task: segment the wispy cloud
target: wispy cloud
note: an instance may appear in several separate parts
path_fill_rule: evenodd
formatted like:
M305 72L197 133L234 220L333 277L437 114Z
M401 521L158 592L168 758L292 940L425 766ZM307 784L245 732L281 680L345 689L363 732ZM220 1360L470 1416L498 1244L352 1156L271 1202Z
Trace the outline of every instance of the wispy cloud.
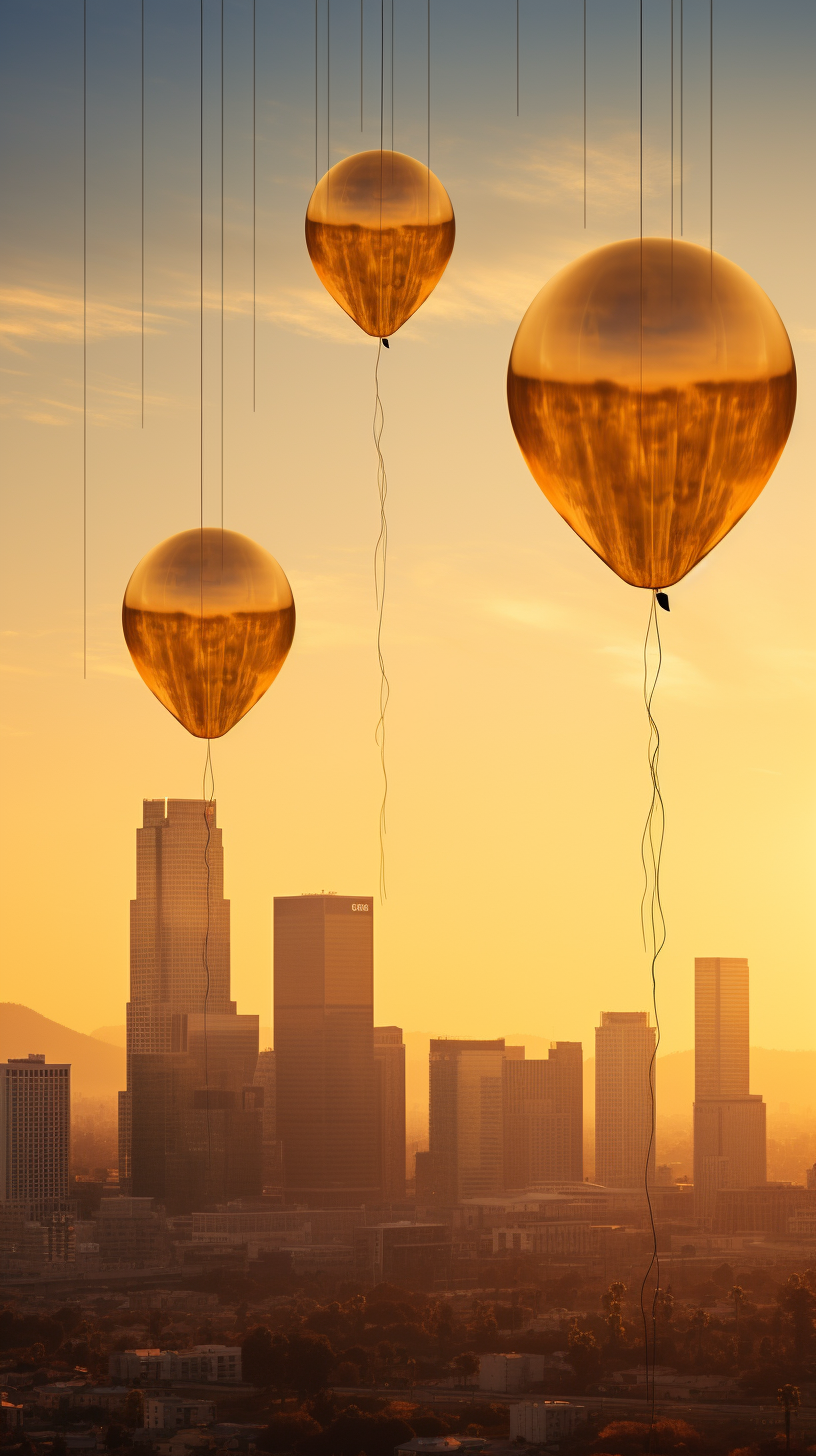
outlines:
M506 623L510 623L516 626L542 632L560 631L564 628L566 614L564 608L547 601L539 599L495 599L484 606L487 613Z
M714 687L694 663L675 654L668 654L664 649L659 679L659 693L678 699L690 700L708 696ZM643 646L616 644L596 649L599 655L609 658L613 665L613 679L620 685L629 689L636 688L643 689ZM656 664L652 658L652 670Z
M583 197L583 144L574 138L553 139L544 146L531 147L515 161L497 156L492 189L498 195L524 204L576 200ZM640 195L639 140L636 132L622 132L613 136L602 146L589 147L587 151L587 185L591 195L593 212L619 211L623 199L637 200ZM666 157L656 148L647 146L644 150L643 192L645 197L657 195L665 190Z
M40 341L77 342L83 338L83 299L81 293L52 291L35 287L18 286L0 289L0 340L14 352L23 352L23 344ZM141 309L89 297L87 307L87 334L92 340L114 335L132 335L141 331ZM161 321L161 314L145 313L145 330L155 331Z

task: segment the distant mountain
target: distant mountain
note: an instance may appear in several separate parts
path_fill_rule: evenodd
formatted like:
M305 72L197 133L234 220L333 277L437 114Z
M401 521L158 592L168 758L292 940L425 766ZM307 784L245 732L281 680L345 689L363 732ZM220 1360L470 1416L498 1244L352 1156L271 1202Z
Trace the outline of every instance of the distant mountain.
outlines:
M126 1024L119 1025L103 1026L95 1029L88 1034L93 1038L114 1046L122 1048L126 1047Z
M25 1057L31 1052L44 1053L49 1061L71 1062L72 1068L72 1093L76 1097L110 1098L125 1086L125 1048L110 1045L94 1037L68 1028L25 1006L15 1003L0 1003L0 1062L15 1057Z

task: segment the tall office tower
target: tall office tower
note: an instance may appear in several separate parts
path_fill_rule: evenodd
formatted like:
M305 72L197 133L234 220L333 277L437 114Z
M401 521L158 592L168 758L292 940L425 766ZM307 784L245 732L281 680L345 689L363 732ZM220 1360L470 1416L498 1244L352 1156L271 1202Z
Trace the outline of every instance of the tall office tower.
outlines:
M655 1179L655 1142L651 1136L653 1114L649 1083L649 1070L656 1044L655 1032L647 1012L604 1012L595 1034L596 1181L608 1187L636 1187L644 1184L648 1151L650 1184Z
M223 846L214 802L172 799L143 801L143 826L137 830L137 896L131 903L130 971L131 995L127 1010L127 1090L119 1095L120 1185L126 1194L155 1197L176 1212L261 1192L261 1091L252 1086L258 1055L258 1016L239 1016L230 995L229 903L223 897Z
M695 963L695 1060L694 1161L695 1215L701 1223L709 1222L713 1217L717 1191L721 1188L749 1188L766 1183L766 1110L761 1095L749 1093L749 966L745 958L696 958Z
M276 1064L275 1053L272 1048L266 1048L260 1051L253 1080L256 1087L260 1087L263 1092L262 1121L262 1180L265 1189L279 1187L282 1179L282 1168L279 1144L276 1131Z
M503 1071L505 1059L524 1060L524 1047L506 1047L503 1038L487 1040L431 1039L429 1058L429 1148L434 1202L440 1207L451 1207L464 1199L502 1192L504 1175Z
M70 1064L49 1064L43 1054L29 1054L28 1059L11 1059L0 1067L0 1213L17 1213L28 1222L65 1210L69 1191L70 1117Z
M373 1022L373 903L371 898L320 894L274 899L274 1009L277 1095L277 1137L282 1142L286 1197L331 1206L378 1202L381 1196Z
M504 1184L506 1189L522 1189L543 1183L583 1181L583 1061L581 1043L552 1042L547 1060L505 1060L503 1070L504 1140Z
M405 1052L401 1027L374 1027L374 1058L376 1079L379 1127L380 1159L383 1197L388 1203L405 1199L406 1162L405 1067Z

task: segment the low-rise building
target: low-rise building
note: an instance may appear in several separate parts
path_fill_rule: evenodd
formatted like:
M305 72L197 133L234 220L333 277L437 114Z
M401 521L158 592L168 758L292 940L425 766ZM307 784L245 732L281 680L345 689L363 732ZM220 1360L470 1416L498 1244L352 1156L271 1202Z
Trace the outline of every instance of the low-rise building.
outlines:
M540 1402L520 1402L510 1407L510 1439L521 1439L531 1444L542 1444L573 1435L578 1425L587 1419L586 1408L566 1401L544 1401Z
M178 1351L145 1348L112 1353L109 1357L109 1372L112 1377L147 1384L163 1381L179 1383L238 1383L242 1380L241 1348L216 1345L200 1345Z
M0 1397L0 1430L7 1432L14 1431L23 1427L23 1405L15 1403L9 1399L5 1390Z
M144 1428L152 1430L167 1431L210 1423L215 1420L216 1410L214 1403L206 1400L186 1401L170 1397L146 1398L144 1402Z
M446 1278L449 1273L452 1247L450 1228L445 1224L398 1221L354 1229L354 1270L360 1278L375 1283L416 1283L430 1287L438 1280Z
M544 1355L532 1354L507 1353L505 1354L485 1354L480 1357L479 1382L479 1390L497 1393L522 1392L543 1381L546 1360Z
M94 1408L110 1413L122 1411L131 1392L127 1386L97 1386L81 1381L65 1381L33 1387L32 1401L40 1410L59 1411Z

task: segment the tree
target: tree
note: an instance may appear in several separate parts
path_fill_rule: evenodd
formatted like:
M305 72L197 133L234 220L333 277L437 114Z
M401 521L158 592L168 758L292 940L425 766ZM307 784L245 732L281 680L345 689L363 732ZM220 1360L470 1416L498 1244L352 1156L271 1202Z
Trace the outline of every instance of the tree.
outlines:
M777 1402L784 1407L786 1444L785 1446L786 1452L790 1452L790 1435L791 1409L798 1409L800 1402L800 1393L798 1387L791 1384L785 1384L777 1391Z
M581 1393L599 1376L601 1365L601 1351L594 1334L590 1331L579 1329L576 1322L568 1334L568 1361L572 1367Z
M412 1427L402 1420L381 1415L365 1415L351 1406L321 1433L308 1437L298 1444L302 1456L359 1456L362 1451L368 1456L391 1456L396 1447L412 1439L414 1432Z
M144 1417L143 1396L141 1390L132 1389L127 1396L123 1413L123 1422L126 1427L133 1429L142 1426Z
M690 1320L690 1325L692 1329L696 1334L697 1340L697 1355L698 1359L702 1359L702 1351L703 1335L710 1325L711 1321L710 1315L700 1307L693 1311Z
M323 1335L302 1331L289 1337L286 1361L287 1385L304 1398L317 1392L327 1384L329 1373L337 1361L328 1339Z
M604 1318L608 1332L609 1344L612 1349L616 1349L622 1342L625 1332L621 1315L622 1298L627 1293L627 1287L620 1281L613 1281L602 1296L602 1305L605 1311Z
M282 1412L271 1416L266 1430L258 1434L255 1439L257 1448L262 1451L272 1453L292 1452L295 1443L305 1438L320 1433L321 1427L311 1416L303 1412L293 1413Z
M462 1376L465 1381L479 1374L480 1362L478 1356L468 1350L461 1353L454 1358L453 1364L458 1374Z
M779 1289L777 1299L780 1309L790 1320L793 1332L794 1349L798 1361L802 1362L810 1356L816 1342L816 1294L813 1289L814 1275L809 1270L805 1275L792 1274Z
M252 1384L267 1389L271 1387L281 1390L286 1386L288 1343L286 1337L274 1334L267 1326L259 1325L249 1331L242 1342L242 1373L244 1378Z

